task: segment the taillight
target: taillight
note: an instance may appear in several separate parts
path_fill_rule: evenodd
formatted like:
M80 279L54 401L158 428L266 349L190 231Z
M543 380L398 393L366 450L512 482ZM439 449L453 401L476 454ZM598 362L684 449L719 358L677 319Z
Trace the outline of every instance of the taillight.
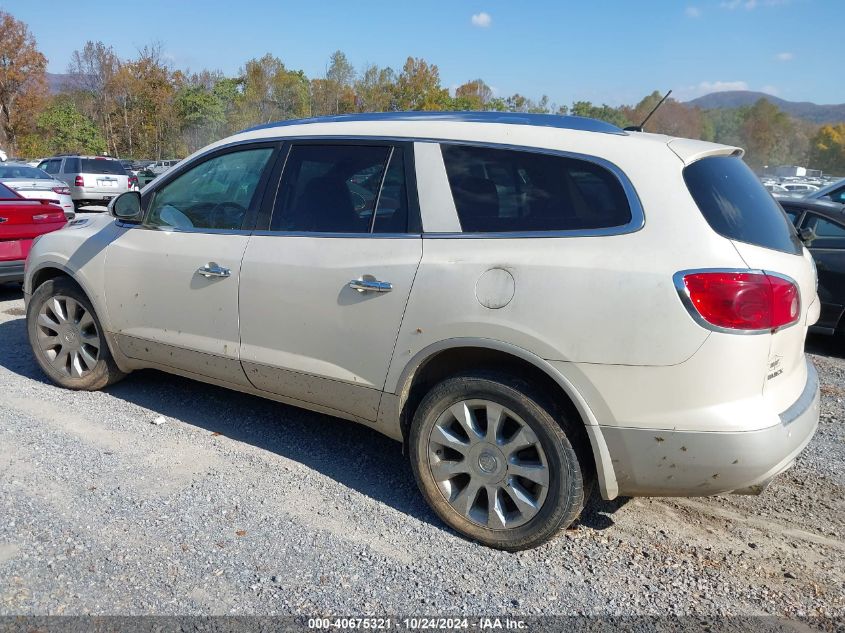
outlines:
M130 190L133 186L138 186L138 180L137 176L131 174L128 178L128 182Z
M58 212L56 213L51 213L37 214L32 216L33 223L59 222L65 220L64 212Z
M79 187L84 187L84 180L82 176L78 175L75 178L74 186Z
M57 194L64 195L70 195L70 190L68 187L58 186L52 188L52 191ZM77 181L81 181L81 177L77 177ZM83 186L78 184L75 186Z
M797 285L789 279L762 271L689 271L675 274L675 285L683 301L694 318L707 328L719 330L754 332L774 331L797 322L800 316L800 295Z

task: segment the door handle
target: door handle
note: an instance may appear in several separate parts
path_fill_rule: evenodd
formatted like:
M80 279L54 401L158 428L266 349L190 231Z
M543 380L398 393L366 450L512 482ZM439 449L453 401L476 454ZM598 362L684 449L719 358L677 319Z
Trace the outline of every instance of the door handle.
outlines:
M215 263L212 262L198 269L195 273L208 278L223 278L228 277L232 274L229 268L222 267Z
M392 291L392 285L390 282L375 280L377 279L356 279L349 282L348 286L360 292L371 292L384 293Z

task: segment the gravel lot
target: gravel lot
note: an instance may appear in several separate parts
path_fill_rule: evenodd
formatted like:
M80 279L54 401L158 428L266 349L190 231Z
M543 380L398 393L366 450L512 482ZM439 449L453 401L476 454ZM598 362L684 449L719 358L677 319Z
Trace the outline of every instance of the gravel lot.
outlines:
M521 614L644 614L845 616L845 345L816 337L809 342L823 382L821 429L797 464L759 497L592 501L580 524L544 547L517 554L500 553L466 541L446 529L424 505L397 443L354 424L152 371L139 372L103 393L70 392L51 386L37 368L26 343L22 296L15 286L0 286L0 614Z

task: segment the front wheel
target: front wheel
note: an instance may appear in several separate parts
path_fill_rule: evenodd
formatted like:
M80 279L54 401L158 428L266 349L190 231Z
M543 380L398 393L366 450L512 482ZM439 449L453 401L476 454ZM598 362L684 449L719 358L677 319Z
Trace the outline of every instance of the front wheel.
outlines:
M491 547L513 551L534 547L548 540L575 520L583 508L587 475L565 431L569 421L556 419L541 395L533 393L530 387L503 376L479 373L450 378L436 385L425 397L414 415L409 440L411 465L420 490L441 519L460 533Z
M27 309L27 329L30 344L37 362L52 381L62 387L81 390L97 390L115 382L126 376L115 363L106 342L102 327L92 305L80 287L70 279L57 278L48 281L37 288L30 299Z

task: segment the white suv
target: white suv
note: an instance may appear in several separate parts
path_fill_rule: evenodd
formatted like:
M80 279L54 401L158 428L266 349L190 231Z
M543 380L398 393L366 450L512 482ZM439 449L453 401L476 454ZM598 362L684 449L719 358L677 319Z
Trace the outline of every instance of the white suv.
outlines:
M725 492L757 492L791 464L813 435L818 421L818 377L804 354L805 333L819 313L814 266L782 210L742 161L739 148L618 129L606 123L575 117L489 113L393 113L293 121L246 130L200 151L141 191L125 193L110 204L111 215L81 219L36 241L29 257L25 285L29 339L38 363L55 383L73 389L100 389L135 369L151 367L352 420L404 442L420 489L439 516L457 531L488 545L513 551L542 543L576 519L595 482L606 500L621 495L708 495Z

